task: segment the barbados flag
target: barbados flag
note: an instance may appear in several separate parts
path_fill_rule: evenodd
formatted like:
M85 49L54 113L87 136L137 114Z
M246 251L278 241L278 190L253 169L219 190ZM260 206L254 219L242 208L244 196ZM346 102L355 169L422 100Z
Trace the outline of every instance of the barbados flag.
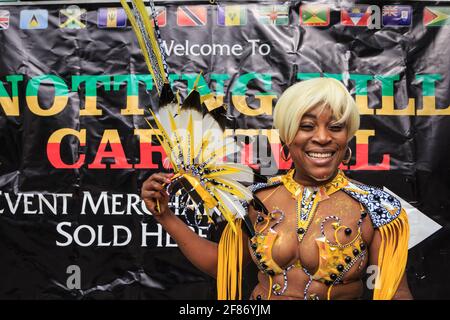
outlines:
M232 26L247 25L247 11L245 6L239 5L229 5L227 6L219 6L217 13L217 22L219 26Z
M125 12L123 8L100 8L98 12L98 28L122 28L126 27L127 23L127 17Z

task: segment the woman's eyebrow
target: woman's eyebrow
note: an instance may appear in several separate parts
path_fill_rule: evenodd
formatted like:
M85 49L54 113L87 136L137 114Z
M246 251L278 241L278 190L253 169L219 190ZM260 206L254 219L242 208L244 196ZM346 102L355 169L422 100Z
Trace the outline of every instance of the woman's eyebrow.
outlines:
M307 117L310 118L316 119L316 115L309 113L307 113L303 115L303 118Z

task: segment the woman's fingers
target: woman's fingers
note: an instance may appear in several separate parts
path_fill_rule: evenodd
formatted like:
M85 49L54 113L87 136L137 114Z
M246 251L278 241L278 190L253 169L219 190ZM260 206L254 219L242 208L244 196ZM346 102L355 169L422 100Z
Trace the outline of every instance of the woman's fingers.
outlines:
M174 175L172 174L156 173L158 174L154 174L151 176L144 182L143 187L144 190L156 190L160 191L164 188L164 184L167 184L171 182L170 178Z
M154 174L149 178L155 181L160 182L162 185L163 183L167 184L171 182L170 178L173 176L173 173L158 173Z
M165 185L171 183L171 177L173 177L173 173L155 173L148 178L142 185L141 196L145 203L147 207L152 213L157 215L162 213L166 211L168 207L169 196L165 189Z
M164 191L153 191L143 190L141 194L142 198L159 199L164 200L165 198L166 192Z

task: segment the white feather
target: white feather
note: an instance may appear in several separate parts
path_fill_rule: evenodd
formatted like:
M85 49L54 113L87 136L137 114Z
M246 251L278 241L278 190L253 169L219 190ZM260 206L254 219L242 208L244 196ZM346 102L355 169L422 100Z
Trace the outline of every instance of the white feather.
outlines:
M223 202L222 205L228 208L235 216L236 217L240 218L244 218L246 214L246 210L245 209L242 205L237 198L230 194L219 189L215 189L216 195L218 195L221 201Z

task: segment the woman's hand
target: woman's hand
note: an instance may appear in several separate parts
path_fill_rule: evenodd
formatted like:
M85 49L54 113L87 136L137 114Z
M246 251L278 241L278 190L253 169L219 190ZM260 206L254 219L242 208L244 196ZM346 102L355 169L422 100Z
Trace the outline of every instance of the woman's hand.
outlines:
M141 197L149 211L156 217L162 216L166 214L170 211L168 207L169 195L165 189L165 185L171 182L171 178L175 174L171 173L154 173L143 183L141 193Z

